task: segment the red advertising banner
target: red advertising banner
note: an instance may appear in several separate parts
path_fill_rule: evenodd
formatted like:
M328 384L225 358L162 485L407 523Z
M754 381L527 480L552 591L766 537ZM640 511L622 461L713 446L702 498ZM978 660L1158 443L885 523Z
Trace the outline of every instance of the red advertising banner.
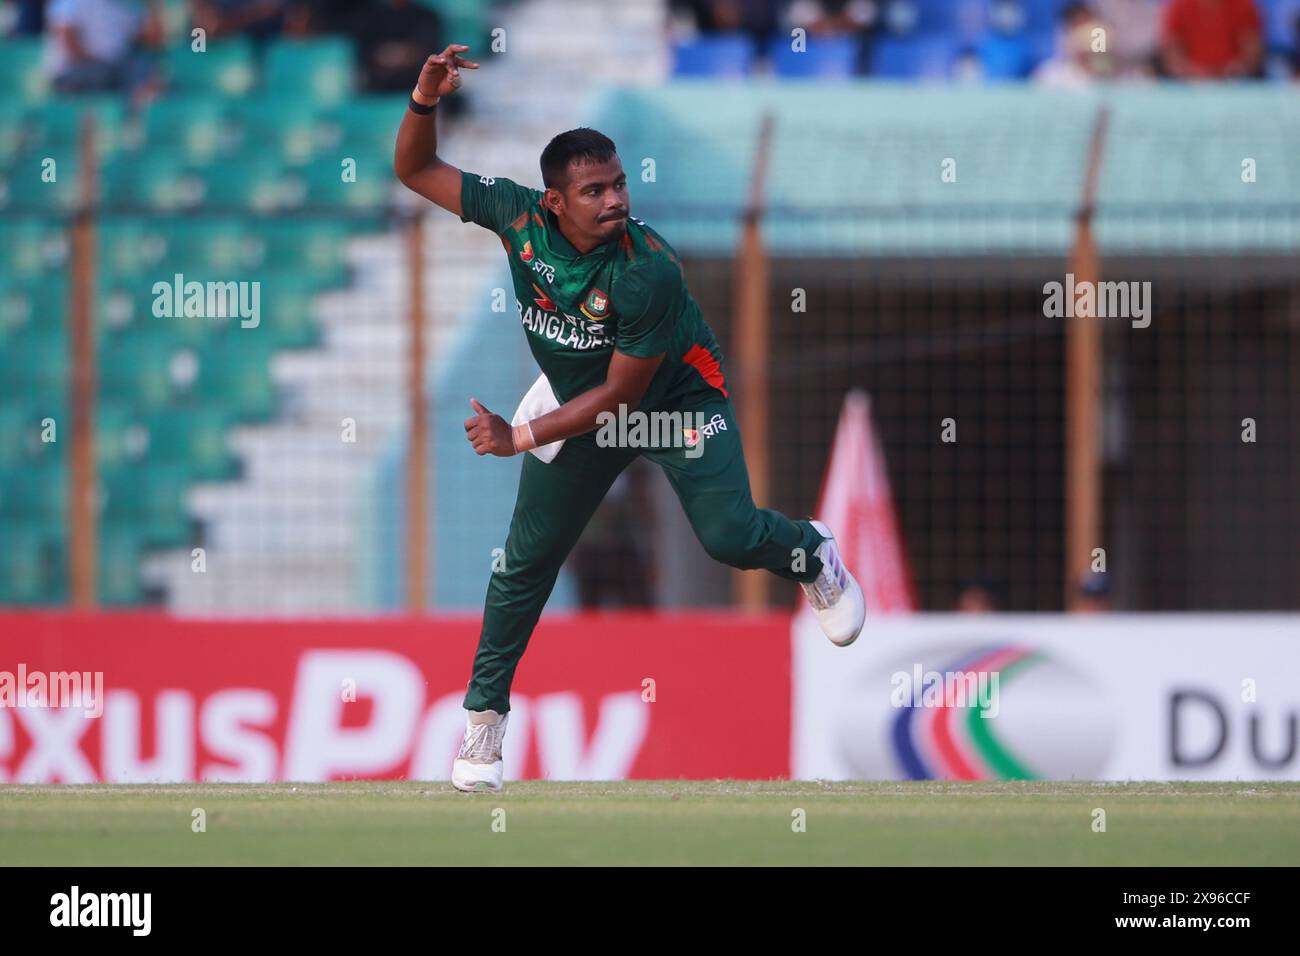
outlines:
M0 783L330 780L345 779L446 779L464 728L462 701L480 626L476 617L403 618L306 621L244 621L181 619L159 614L38 613L0 613ZM786 615L609 613L544 617L517 672L504 754L507 779L788 778L790 767L790 618Z

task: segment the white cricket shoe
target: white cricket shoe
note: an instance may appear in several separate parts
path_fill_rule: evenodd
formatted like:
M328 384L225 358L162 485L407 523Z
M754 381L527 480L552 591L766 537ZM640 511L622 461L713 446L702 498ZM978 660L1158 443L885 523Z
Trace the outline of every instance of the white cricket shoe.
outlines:
M831 642L839 646L848 646L857 639L865 623L865 602L860 586L846 567L836 545L831 530L822 522L814 520L809 523L825 538L814 554L822 561L822 569L815 581L801 585L825 634Z
M502 744L509 714L501 715L491 709L481 712L467 711L467 725L462 745L453 765L451 782L456 789L468 792L501 792L503 784Z

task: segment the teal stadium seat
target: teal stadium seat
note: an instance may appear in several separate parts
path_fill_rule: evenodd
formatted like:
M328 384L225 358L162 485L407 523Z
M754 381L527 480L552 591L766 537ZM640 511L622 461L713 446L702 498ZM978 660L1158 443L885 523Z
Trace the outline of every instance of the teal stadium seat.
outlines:
M65 550L57 536L39 522L20 520L0 522L0 605L55 605L67 601ZM6 487L4 474L0 473L0 488Z
M313 317L314 300L323 287L322 281L311 274L297 270L272 272L266 275L261 284L261 325L258 331L277 348L306 348L320 344L321 332Z
M150 107L144 121L144 140L139 151L150 156L166 154L176 155L188 165L204 165L231 155L239 146L238 139L229 117L227 100L214 96L186 96L156 100Z
M60 316L34 321L17 332L6 336L5 347L0 354L0 401L6 402L21 398L64 394L69 382L69 344Z
M190 520L184 500L189 481L187 470L180 465L152 463L148 468L129 466L121 468L104 468L101 473L102 497L101 527L105 530L130 529L138 533L142 544L161 548L185 545L190 539Z
M41 41L37 39L0 39L0 91L7 91L6 95L23 104L29 105L43 102L49 94L49 89L42 66L43 54Z
M66 405L63 396L35 397L19 396L0 405L0 472L17 469L55 465L61 460L66 441L71 435L70 420L65 413ZM47 429L47 422L53 424Z
M301 40L281 40L271 46L266 55L263 88L275 94L322 106L333 106L349 98L354 92L354 55L352 42L342 37L323 39Z
M172 93L185 95L216 95L230 97L242 97L252 90L257 80L257 66L251 43L242 36L211 41L203 52L195 52L188 41L169 50L165 57L165 68Z
M190 407L225 408L234 422L251 423L270 421L275 411L275 390L269 374L273 345L254 330L236 329L229 334L219 337L203 355L193 395L196 399Z
M98 598L101 604L107 606L128 606L141 604L144 597L140 579L140 560L145 549L142 537L134 528L128 526L108 525L101 528L99 540Z
M199 357L196 349L179 346L156 335L143 332L100 340L99 352L99 395L101 401L116 401L130 404L144 413L189 400L198 373Z
M391 170L391 159L388 155L356 152L347 158L352 161L352 173L346 181L343 177L342 160L337 162L332 159L316 163L297 174L301 177L306 198L305 205L311 208L339 208L363 211L378 211L386 205L395 180Z
M70 240L67 230L61 226L31 217L0 217L0 279L19 279L38 278L56 275L66 268L70 258Z
M104 167L101 197L109 212L144 209L162 212L174 212L194 209L204 201L205 179L191 169L177 156L170 153L147 155L121 153Z
M8 168L23 149L30 136L29 130L31 125L28 114L21 104L13 100L0 99L0 173Z
M346 249L350 231L347 225L336 218L321 220L306 218L285 218L277 220L264 220L250 224L250 234L260 246L260 263L265 269L283 272L297 271L308 274L325 285L342 285L348 282L348 267L346 259Z
M244 210L266 214L300 204L301 197L292 195L285 177L283 168L276 157L264 156L246 156L235 162L224 163L206 170L204 177L204 204L214 210L225 212Z
M312 103L282 97L260 98L232 105L230 114L232 121L239 128L243 152L264 152L286 166L292 167L301 166L317 160L318 155L331 138L332 130L324 122Z

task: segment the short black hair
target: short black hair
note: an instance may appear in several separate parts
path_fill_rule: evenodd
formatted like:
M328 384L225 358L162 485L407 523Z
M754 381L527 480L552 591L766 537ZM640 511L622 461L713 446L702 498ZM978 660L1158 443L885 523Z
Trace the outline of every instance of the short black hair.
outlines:
M568 167L572 161L604 163L614 157L617 150L613 141L598 131L584 126L555 135L542 152L540 161L543 183L548 188L562 188L567 181Z

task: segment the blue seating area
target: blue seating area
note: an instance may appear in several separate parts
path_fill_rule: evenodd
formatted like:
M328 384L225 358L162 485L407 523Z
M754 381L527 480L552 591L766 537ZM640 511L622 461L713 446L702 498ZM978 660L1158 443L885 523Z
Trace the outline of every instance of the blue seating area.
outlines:
M894 80L928 81L972 78L971 63L978 69L973 75L994 82L1025 79L1055 52L1061 13L1069 0L881 0L873 28L863 36L823 37L808 35L805 50L794 51L789 34L778 34L761 43L742 33L704 35L674 45L674 74L679 77L739 78L765 72L782 79L825 79L858 75ZM1268 55L1290 63L1298 55L1297 38L1300 0L1255 0L1261 15Z

